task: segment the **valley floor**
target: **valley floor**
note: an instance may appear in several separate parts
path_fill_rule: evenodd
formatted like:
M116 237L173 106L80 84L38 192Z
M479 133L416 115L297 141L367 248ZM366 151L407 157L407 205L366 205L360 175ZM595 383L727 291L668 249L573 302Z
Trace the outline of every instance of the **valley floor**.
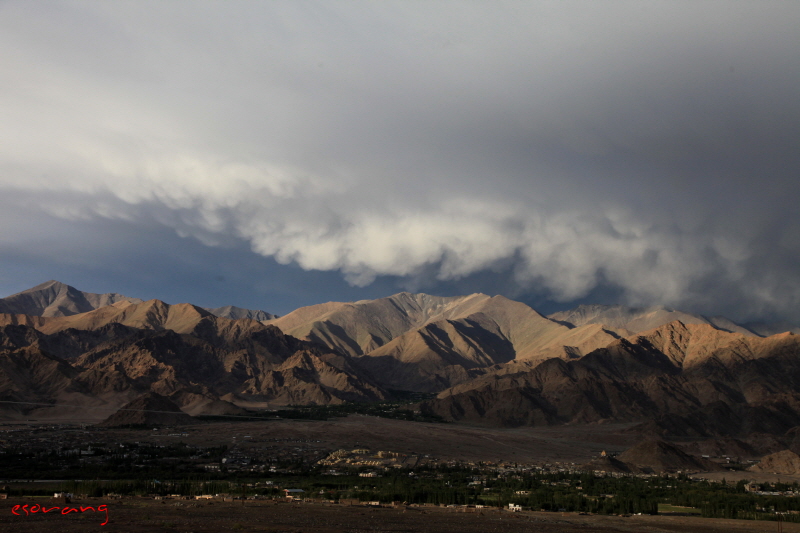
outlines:
M624 431L632 425L609 424L605 425L502 429L478 427L460 424L444 424L409 422L368 416L352 415L327 421L303 420L273 420L261 422L223 422L193 426L180 426L181 441L193 445L208 447L237 442L241 445L249 447L269 439L284 441L300 440L321 449L364 448L430 456L442 460L536 463L551 461L583 463L589 460L603 450L613 452L625 450L642 438ZM178 430L137 431L104 429L104 433L113 434L119 441L132 440L164 440L165 435Z

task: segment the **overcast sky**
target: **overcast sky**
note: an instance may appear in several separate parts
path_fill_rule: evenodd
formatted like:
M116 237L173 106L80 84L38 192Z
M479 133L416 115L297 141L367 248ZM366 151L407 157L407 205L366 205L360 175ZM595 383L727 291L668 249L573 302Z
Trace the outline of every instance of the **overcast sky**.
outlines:
M36 1L0 1L0 295L8 295L53 278L90 292L109 292L210 306L231 304L283 314L297 307L325 301L374 298L405 290L447 295L483 292L522 300L547 313L583 302L662 305L740 320L800 319L800 2L753 1L455 2Z

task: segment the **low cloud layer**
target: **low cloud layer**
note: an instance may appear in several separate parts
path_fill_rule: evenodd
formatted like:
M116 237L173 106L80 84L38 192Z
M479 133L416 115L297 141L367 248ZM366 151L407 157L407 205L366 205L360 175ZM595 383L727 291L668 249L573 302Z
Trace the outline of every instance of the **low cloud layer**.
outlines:
M0 102L6 126L0 134L0 219L8 229L0 245L20 247L47 229L37 222L43 216L98 225L121 222L131 227L158 225L224 253L232 242L247 243L253 252L307 270L338 271L353 286L365 286L382 276L398 276L421 290L436 292L437 284L489 271L507 272L515 290L563 302L578 300L605 286L617 292L624 304L662 304L739 318L800 318L800 220L795 203L800 194L800 34L800 7L793 3L637 2L569 3L458 3L197 2L0 3ZM92 254L92 242L74 241Z

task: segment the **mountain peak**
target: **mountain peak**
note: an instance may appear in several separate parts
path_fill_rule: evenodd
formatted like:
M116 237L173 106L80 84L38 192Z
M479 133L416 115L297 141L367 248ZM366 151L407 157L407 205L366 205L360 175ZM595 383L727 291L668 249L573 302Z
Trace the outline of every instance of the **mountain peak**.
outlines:
M280 317L262 310L256 310L246 309L230 305L216 308L203 308L218 317L234 319L241 319L245 318L260 321L272 320Z
M576 308L551 314L547 317L563 324L575 327L593 323L602 324L608 327L626 330L632 333L648 331L677 320L685 324L708 324L719 330L738 333L751 336L757 336L754 332L729 320L722 317L707 317L677 310L661 305L657 305L643 308L629 307L621 305L614 305L582 304Z
M5 298L0 299L0 312L5 313L52 317L68 316L87 312L124 300L139 303L141 300L114 293L99 294L83 292L71 286L56 280L51 280Z
M651 469L658 472L667 471L689 470L702 471L723 470L720 466L706 460L692 456L673 445L662 440L655 439L641 442L619 455L617 459L623 462L632 464L640 468Z
M134 425L173 425L192 424L195 420L185 413L170 399L154 392L149 391L125 405L97 426L112 427Z
M19 294L34 292L52 288L57 291L73 289L75 288L71 286L56 280L50 280L20 292Z

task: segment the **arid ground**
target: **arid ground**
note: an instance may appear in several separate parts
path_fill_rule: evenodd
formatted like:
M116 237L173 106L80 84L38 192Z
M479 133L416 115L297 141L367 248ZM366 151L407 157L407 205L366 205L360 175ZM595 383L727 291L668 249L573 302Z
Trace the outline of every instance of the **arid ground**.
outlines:
M211 446L236 442L245 447L258 445L260 441L271 439L311 441L308 445L329 449L364 447L376 450L388 450L409 454L426 454L443 460L540 462L545 461L586 462L602 450L621 451L633 445L642 437L624 432L629 425L610 424L606 425L503 429L484 428L457 424L414 423L367 416L352 415L348 417L323 421L291 420L273 420L262 422L217 423L194 426L182 426L180 440L192 445ZM115 435L118 441L155 440L164 443L175 430L146 431L108 430L108 435Z
M46 501L32 498L25 500L6 500L1 503L0 530L27 533L85 533L91 531L129 533L151 532L178 533L207 533L228 531L282 533L397 533L404 532L437 533L441 532L464 533L516 532L647 533L746 533L777 532L781 526L786 533L800 532L800 524L788 524L675 516L596 516L561 513L517 512L494 510L477 513L467 513L445 508L372 508L332 504L259 501L242 503L230 502L215 502L134 500L116 501L92 500L73 502L72 506L97 506L104 503L108 504L109 524L100 526L106 514L88 511L82 514L59 515L55 513L15 516L10 512L14 505Z

